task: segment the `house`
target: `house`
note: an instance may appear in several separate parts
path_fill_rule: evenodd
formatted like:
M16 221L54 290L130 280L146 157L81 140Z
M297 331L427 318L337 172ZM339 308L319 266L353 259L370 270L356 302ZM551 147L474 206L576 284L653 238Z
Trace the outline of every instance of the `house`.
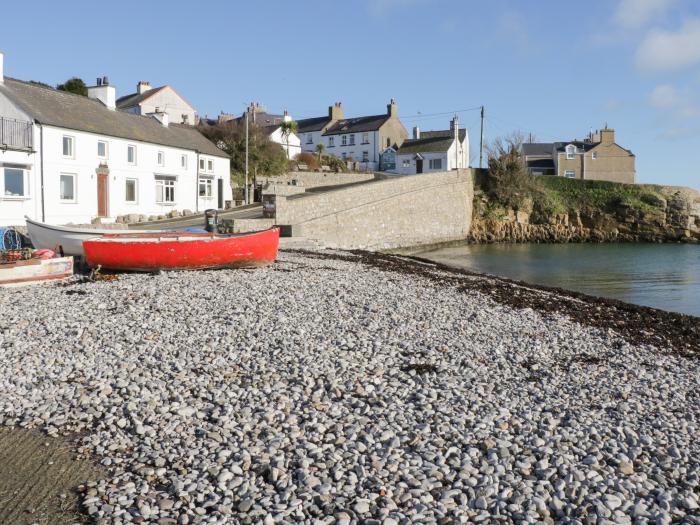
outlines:
M392 98L385 114L360 117L345 118L342 105L339 101L329 108L327 116L298 120L298 134L301 140L302 151L315 152L318 144L324 144L324 153L349 161L355 161L361 169L376 170L380 167L381 155L387 148L394 148L394 152L403 143L408 135L398 116L398 106Z
M396 167L394 171L403 174L412 174L468 168L470 151L469 146L469 137L466 129L460 129L457 115L450 122L450 128L446 130L422 132L417 126L413 128L413 138L406 140L398 150L396 156Z
M636 159L633 153L617 144L615 140L615 130L607 127L589 134L583 141L574 140L566 142L542 143L525 143L521 145L521 155L529 171L535 175L553 175L563 177L588 180L601 180L631 184L635 182L636 169L635 164Z
M52 224L86 223L99 216L108 221L125 214L163 215L175 210L202 211L207 208L222 207L231 197L229 158L192 126L170 123L168 113L158 111L146 116L116 110L116 89L107 82L90 87L86 97L3 76L2 58L0 54L0 225L19 225L24 223L24 216Z
M300 144L301 140L297 134L291 133L287 136L282 133L281 124L293 120L286 110L283 115L279 115L267 113L264 108L260 103L251 103L241 117L236 117L227 113L221 112L216 122L208 122L211 124L221 124L226 122L233 121L244 123L247 112L249 120L249 125L254 125L265 131L271 141L281 145L286 154L288 159L293 159L301 152L301 148Z
M136 92L116 99L116 106L118 110L142 115L146 115L161 111L168 114L170 122L194 125L196 121L196 110L173 88L169 85L153 88L148 81L138 81ZM98 79L98 85L106 79Z

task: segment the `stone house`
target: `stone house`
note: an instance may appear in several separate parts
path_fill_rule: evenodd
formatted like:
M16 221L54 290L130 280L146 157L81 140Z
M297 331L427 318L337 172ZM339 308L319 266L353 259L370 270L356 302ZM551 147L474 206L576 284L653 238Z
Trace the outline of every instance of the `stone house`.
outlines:
M429 172L445 171L468 168L469 164L469 137L466 129L460 129L458 117L456 115L451 121L449 130L431 131L423 132L417 127L413 127L413 138L406 140L398 150L396 156L396 167L393 171L403 174L417 174Z
M0 225L21 225L25 217L54 224L86 223L97 217L110 221L121 215L162 215L181 210L202 211L207 208L222 207L231 197L229 157L192 126L170 123L168 113L156 112L146 116L115 110L116 88L103 80L99 85L89 87L87 97L4 76L0 52L0 210Z
M582 141L575 140L567 142L543 143L525 143L521 145L521 154L530 172L535 175L553 175L563 177L587 180L600 180L630 184L634 184L636 175L635 162L636 158L633 153L617 144L615 140L615 130L607 127L590 134Z
M153 88L148 81L139 81L135 93L123 96L116 100L116 107L121 111L144 115L160 111L168 114L170 122L194 125L196 121L196 110L173 88L169 85Z
M382 154L388 148L397 149L406 140L408 133L398 117L398 106L392 98L385 114L348 118L344 117L342 105L339 101L329 107L328 116L298 120L298 133L301 140L302 151L315 152L318 143L322 143L325 147L324 152L347 161L353 161L362 170L379 170Z

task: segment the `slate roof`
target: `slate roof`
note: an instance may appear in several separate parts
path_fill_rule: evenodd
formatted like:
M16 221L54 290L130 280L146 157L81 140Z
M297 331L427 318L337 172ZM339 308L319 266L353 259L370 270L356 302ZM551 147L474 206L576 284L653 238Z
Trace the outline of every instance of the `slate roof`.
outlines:
M339 120L330 126L324 133L324 135L334 135L378 130L390 117L389 115L385 114L378 115L352 118Z
M421 131L419 139L406 139L403 143L396 154L400 155L427 152L447 152L453 143L453 135L451 130L443 130L441 131L429 131L425 132ZM460 142L464 141L466 134L466 129L459 129L459 136Z
M554 148L554 143L522 143L521 148L522 154L526 156L551 156Z
M297 120L298 132L301 133L319 131L330 122L331 119L328 116L309 118Z
M250 123L263 127L274 125L280 125L284 119L284 115L280 115L270 114L266 112L256 112ZM244 119L246 114L244 114L240 119Z
M116 108L123 109L133 107L139 105L143 101L168 86L161 86L156 88L153 88L141 94L135 93L121 97L116 100Z
M554 169L554 161L551 157L547 159L541 159L531 160L527 162L528 168L550 169Z
M579 150L582 149L585 151L588 151L594 148L600 144L600 142L590 143L592 142L574 141L568 142L558 142L554 143L554 148L559 152L565 152L566 146L571 145L575 145Z
M6 77L4 83L0 85L0 91L31 117L42 124L103 135L197 151L205 154L227 158L227 154L218 148L194 127L180 124L171 124L166 128L154 118L108 109L101 101Z

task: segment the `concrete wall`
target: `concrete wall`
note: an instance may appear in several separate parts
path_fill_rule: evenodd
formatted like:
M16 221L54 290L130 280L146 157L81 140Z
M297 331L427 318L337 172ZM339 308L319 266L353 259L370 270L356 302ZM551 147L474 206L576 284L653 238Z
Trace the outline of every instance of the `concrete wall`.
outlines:
M298 172L290 172L284 175L275 177L257 177L258 182L284 185L288 184L293 180L297 180L297 185L308 189L321 186L327 186L340 185L373 180L376 176L371 173L341 173L311 172L302 171Z
M471 169L417 175L409 177L396 177L319 194L309 194L293 197L277 197L275 223L282 225L291 225L293 235L319 241L329 248L378 250L443 242L467 238L470 230L472 211L473 187Z

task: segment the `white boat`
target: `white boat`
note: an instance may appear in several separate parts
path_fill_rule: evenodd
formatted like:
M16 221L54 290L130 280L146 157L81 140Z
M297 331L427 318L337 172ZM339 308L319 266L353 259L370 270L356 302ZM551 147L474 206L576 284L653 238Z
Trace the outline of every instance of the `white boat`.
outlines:
M61 247L65 255L84 256L82 241L98 238L108 233L126 233L130 231L126 229L102 229L80 228L65 226L59 226L51 225L31 220L25 216L28 233L33 245L37 249L47 249L58 251L58 247ZM138 233L145 233L158 231L160 230L143 230Z
M49 259L33 259L0 264L0 287L12 287L38 283L50 280L59 280L68 278L73 275L73 257L60 257Z

